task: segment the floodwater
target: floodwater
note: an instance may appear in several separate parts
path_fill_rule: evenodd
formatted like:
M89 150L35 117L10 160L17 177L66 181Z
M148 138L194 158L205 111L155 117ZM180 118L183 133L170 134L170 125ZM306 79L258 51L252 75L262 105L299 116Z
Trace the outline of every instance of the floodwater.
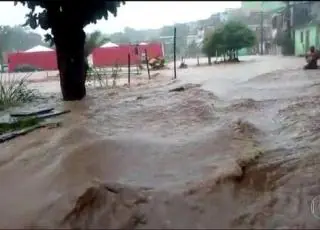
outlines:
M89 96L81 102L61 103L62 107L71 109L71 113L64 116L62 127L54 129L42 129L1 145L0 164L0 228L7 228L125 228L300 228L320 228L319 196L320 192L320 145L320 79L318 70L301 71L304 60L299 58L257 57L240 64L190 68L178 71L179 81L156 87L156 85L128 90L122 89L117 92L107 92L103 89L89 91ZM168 92L179 85L185 85L185 91Z

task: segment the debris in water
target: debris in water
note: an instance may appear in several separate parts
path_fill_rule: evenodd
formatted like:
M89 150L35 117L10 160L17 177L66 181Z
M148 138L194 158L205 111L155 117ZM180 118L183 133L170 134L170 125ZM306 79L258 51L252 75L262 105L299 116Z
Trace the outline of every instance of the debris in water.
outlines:
M180 86L169 90L169 92L179 92L187 90L193 88L197 88L201 86L200 84L187 84Z
M19 130L7 133L0 135L0 143L2 143L6 141L10 140L18 136L24 135L30 132L35 130L36 129L43 127L42 123L37 125L33 126Z
M64 114L71 112L70 110L64 110L60 111L54 111L49 113L36 116L37 118L42 119L53 117Z
M61 121L57 121L55 122L51 122L46 125L46 126L48 129L52 129L56 128L61 127L62 123Z
M185 90L185 87L183 86L182 86L169 90L169 92L180 92Z
M18 119L14 118L14 119L7 120L9 121L0 122L0 134L3 134L12 131L22 129L33 126L37 125L41 121L37 118L35 117L27 117L29 118Z
M36 129L44 127L48 127L49 129L59 127L61 126L61 122L45 122L44 119L64 114L70 112L70 110L53 111L53 109L44 109L42 110L34 111L18 113L14 114L19 116L13 118L13 119L8 122L4 122L0 123L0 143L7 141L19 136L24 135ZM39 115L33 115L37 113ZM32 114L31 116L28 114Z
M43 108L45 109L41 109L30 111L23 111L12 113L11 112L10 116L15 117L19 117L32 116L48 113L54 110L54 108Z
M140 95L135 99L139 100L146 99L148 97L141 95Z

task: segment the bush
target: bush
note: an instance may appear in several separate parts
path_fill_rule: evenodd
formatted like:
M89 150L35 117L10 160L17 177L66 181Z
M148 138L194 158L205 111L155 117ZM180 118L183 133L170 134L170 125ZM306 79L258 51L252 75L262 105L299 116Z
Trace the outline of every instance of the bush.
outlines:
M15 106L23 103L30 102L37 98L37 95L35 91L28 88L27 81L27 77L29 76L26 76L21 79L15 79L12 75L7 78L9 79L7 79L1 75L0 78L0 110L2 110L6 108L11 106Z

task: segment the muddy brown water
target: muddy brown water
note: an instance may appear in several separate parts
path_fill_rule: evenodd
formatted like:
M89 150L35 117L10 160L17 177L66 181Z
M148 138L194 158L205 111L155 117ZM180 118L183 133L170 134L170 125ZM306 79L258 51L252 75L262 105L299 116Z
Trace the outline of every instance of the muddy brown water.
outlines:
M315 217L320 215L319 204L311 201L320 194L319 166L320 162L319 148L320 80L318 71L304 71L297 69L272 69L251 77L233 79L229 78L216 82L215 87L229 85L228 90L207 91L214 82L209 78L198 79L200 84L189 84L185 91L168 93L169 89L189 81L192 69L182 78L181 82L161 87L128 91L124 90L111 94L101 90L90 91L90 95L82 102L59 104L65 108L71 109L72 113L64 116L62 127L54 129L42 129L1 145L0 164L0 228L11 228L153 228L319 228L320 220Z

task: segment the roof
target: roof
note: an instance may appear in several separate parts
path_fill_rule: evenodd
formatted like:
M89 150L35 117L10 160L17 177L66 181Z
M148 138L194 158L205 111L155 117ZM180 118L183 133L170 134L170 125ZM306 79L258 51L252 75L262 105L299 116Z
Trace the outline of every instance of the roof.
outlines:
M31 53L32 52L43 52L50 51L54 51L54 50L47 47L41 46L42 45L38 45L34 47L23 52Z
M101 46L102 48L111 47L120 47L116 44L111 42L108 42L106 43Z

